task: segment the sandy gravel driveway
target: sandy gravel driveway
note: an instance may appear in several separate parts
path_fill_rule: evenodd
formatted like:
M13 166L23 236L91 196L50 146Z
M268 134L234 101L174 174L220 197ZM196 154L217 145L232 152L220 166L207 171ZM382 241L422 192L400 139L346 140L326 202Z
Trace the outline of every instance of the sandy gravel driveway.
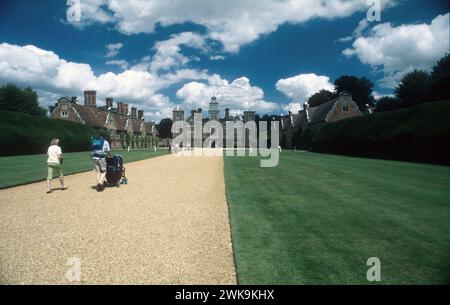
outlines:
M92 172L73 175L66 178L69 191L55 191L48 196L45 192L45 181L0 191L0 283L51 284L70 283L66 278L67 271L76 264L67 265L70 257L81 263L81 283L94 284L123 283L176 284L232 284L236 282L224 185L222 157L175 157L169 155L127 164L128 185L107 190L101 194L90 188L96 180Z

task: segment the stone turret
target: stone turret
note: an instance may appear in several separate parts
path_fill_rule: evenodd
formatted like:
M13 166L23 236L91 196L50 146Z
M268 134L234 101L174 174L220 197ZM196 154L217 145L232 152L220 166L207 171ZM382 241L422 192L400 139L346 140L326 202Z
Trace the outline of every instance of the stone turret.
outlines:
M220 110L218 109L219 107L219 102L218 104L217 99L214 95L211 99L211 103L210 101L209 106L208 115L210 120L219 120L219 116Z
M173 122L180 121L184 121L184 111L180 106L176 106L173 110L173 119L172 117Z
M244 124L249 121L255 121L255 111L251 110L246 110L248 111L244 111Z

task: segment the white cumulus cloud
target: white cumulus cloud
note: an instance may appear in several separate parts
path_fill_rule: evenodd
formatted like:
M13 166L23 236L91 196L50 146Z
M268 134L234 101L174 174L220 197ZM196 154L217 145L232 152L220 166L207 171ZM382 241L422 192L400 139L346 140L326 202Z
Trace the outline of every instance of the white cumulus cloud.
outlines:
M127 69L129 65L127 61L123 60L111 60L106 62L107 65L116 65L120 67L121 69L125 70Z
M301 110L303 110L303 104L297 102L293 102L286 105L283 108L283 109L286 113L287 112L291 111L293 113L297 113Z
M25 86L29 86L38 91L41 104L46 105L54 104L59 96L77 96L82 101L83 90L97 90L97 100L101 101L108 97L112 97L117 101L123 101L144 110L147 118L158 120L165 117L171 117L171 110L175 105L169 98L158 91L162 89L190 80L191 82L184 85L177 93L177 97L183 99L185 106L192 108L202 107L206 109L213 92L219 97L222 107L230 107L234 113L249 107L248 102L251 101L251 107L260 112L270 112L279 105L264 100L264 93L262 89L251 85L249 79L245 77L239 78L230 83L217 74L211 74L206 70L199 70L183 68L170 72L155 75L144 66L139 65L126 69L120 73L107 72L99 75L95 75L90 65L66 61L53 52L41 49L33 45L21 46L2 43L0 47L0 84L10 82ZM120 61L111 61L110 64L120 64Z
M308 0L218 0L214 1L208 0L174 0L170 1L150 0L136 0L132 1L112 0L88 0L82 7L82 21L74 24L78 26L82 24L89 24L94 22L105 23L113 23L119 31L126 34L147 33L153 33L156 25L167 26L189 22L202 25L207 28L209 38L220 41L224 45L224 49L229 52L237 52L241 46L256 40L262 35L276 31L281 24L288 23L294 24L303 23L315 18L322 18L329 19L347 17L358 11L366 11L369 7L365 1L359 0L330 0L326 1ZM391 0L384 0L383 7L389 6L397 1Z
M250 107L258 112L263 113L271 112L278 108L278 104L264 100L264 93L262 89L256 86L252 86L249 79L245 77L239 78L230 83L226 79L222 79L219 75L213 75L208 78L208 83L192 82L188 83L176 92L177 97L183 100L184 109L194 109L199 108L207 109L211 98L213 94L217 96L221 109L230 108L232 113L240 113L242 109L247 109Z
M170 39L162 41L156 42L154 49L156 50L156 54L151 58L150 69L154 74L161 70L168 70L172 68L178 68L187 64L191 59L183 55L180 51L180 47L183 46L201 50L205 48L205 42L204 38L200 35L190 32L183 32L178 34L172 35Z
M325 76L317 75L313 73L306 74L300 74L296 76L284 79L279 79L275 86L277 90L283 93L287 96L293 99L294 102L299 103L306 103L308 98L322 89L333 91L334 87L330 81L329 77Z
M126 70L118 74L110 72L96 76L88 64L69 62L61 58L53 52L41 49L33 45L21 46L2 43L0 47L0 83L9 82L24 86L29 86L38 91L42 105L49 105L56 102L57 97L66 95L82 97L84 90L96 90L99 101L107 97L113 97L117 100L123 100L144 109L150 113L164 107L172 107L170 100L157 92L160 88L170 85L170 80L177 81L182 77L170 79L161 79L147 71L131 70Z
M61 58L53 52L44 50L31 45L23 46L12 45L7 43L2 43L0 46L0 80L11 82L23 85L29 85L49 91L64 91L70 94L78 93L84 89L86 83L96 78L91 68L88 64L69 62Z
M414 69L420 69L429 70L439 58L449 51L449 13L443 15L439 15L429 24L425 23L417 24L410 24L395 26L389 23L384 23L376 25L368 32L367 36L363 36L356 38L351 47L344 50L343 54L349 57L356 56L364 63L369 64L373 69L382 71L384 76L380 83L385 87L392 88L403 74Z
M106 57L109 58L114 58L118 54L120 49L124 46L123 45L122 43L118 43L114 44L110 44L106 45L107 52Z

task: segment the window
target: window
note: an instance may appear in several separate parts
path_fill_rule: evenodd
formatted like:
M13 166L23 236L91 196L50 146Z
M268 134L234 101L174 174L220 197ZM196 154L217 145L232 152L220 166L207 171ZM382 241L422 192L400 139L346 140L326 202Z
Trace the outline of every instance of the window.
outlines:
M66 111L61 111L61 117L68 117L68 112Z
M349 109L348 106L343 106L343 109L342 107L343 112L348 112Z

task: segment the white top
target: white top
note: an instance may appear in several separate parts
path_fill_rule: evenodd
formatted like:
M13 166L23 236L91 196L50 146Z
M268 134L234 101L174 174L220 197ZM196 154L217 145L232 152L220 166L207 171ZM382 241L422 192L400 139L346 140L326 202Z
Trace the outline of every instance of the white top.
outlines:
M105 154L110 151L110 145L108 141L106 140L105 139L103 145L102 150L101 152L97 151L93 152L96 153L100 153L98 154L102 153ZM101 159L98 157L93 157L93 159Z
M62 153L60 146L56 145L53 145L48 148L47 156L48 155L47 163L55 163L60 164L59 156L63 154Z

